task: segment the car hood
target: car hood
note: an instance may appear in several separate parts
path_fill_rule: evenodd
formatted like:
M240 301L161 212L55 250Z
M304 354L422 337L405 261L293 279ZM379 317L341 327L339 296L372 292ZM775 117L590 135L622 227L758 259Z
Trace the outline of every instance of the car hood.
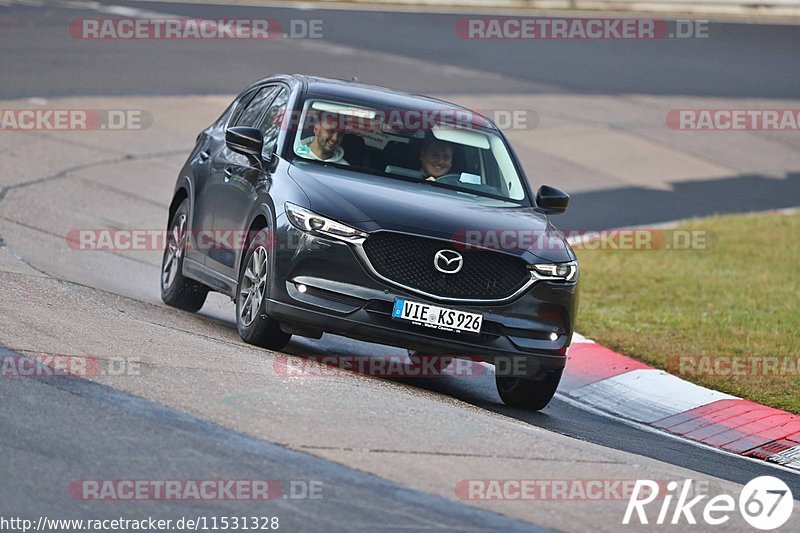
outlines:
M444 190L429 184L368 175L335 167L301 168L291 165L289 174L308 196L310 202L309 209L327 217L340 221L367 232L385 230L422 235L498 250L526 257L529 262L538 259L555 262L574 260L575 256L562 234L550 224L547 215L531 207L503 207L476 204L471 196L461 198L451 190Z

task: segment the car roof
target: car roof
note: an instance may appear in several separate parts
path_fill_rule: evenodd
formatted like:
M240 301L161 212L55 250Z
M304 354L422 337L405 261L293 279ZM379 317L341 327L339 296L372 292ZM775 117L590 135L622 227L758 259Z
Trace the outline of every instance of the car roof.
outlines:
M449 112L456 112L461 111L470 113L472 123L477 126L494 130L498 130L497 126L489 119L477 112L456 104L427 96L407 93L380 86L367 84L360 82L298 74L274 76L260 82L283 80L293 79L302 84L307 94L316 96L347 100L358 100L367 102L381 109L388 110L412 110L426 112L442 111Z

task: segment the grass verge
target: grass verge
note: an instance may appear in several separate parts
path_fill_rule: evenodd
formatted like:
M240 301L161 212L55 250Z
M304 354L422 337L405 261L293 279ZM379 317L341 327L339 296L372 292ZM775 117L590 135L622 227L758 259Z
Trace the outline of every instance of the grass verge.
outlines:
M640 248L649 240L653 249L610 249L599 240L575 248L581 263L581 299L576 330L614 350L669 371L697 384L800 414L800 214L783 215L771 213L712 217L687 221L671 230L655 230L640 241Z

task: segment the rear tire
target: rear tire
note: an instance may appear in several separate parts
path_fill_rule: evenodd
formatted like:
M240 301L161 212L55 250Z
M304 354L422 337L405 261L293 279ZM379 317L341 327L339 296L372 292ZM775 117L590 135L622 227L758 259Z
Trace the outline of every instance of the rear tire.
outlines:
M162 262L160 286L162 299L167 305L188 311L195 312L202 308L209 292L209 288L196 281L184 276L182 272L188 234L187 228L188 212L188 200L184 200L177 209L170 222Z
M563 370L548 372L543 379L536 381L530 379L496 375L496 387L501 398L506 405L537 411L543 409L552 399L560 382Z
M279 322L267 316L265 310L267 291L270 281L270 255L268 241L268 229L263 229L257 234L252 243L248 248L242 262L237 286L236 305L237 328L240 336L246 343L255 345L274 350L280 350L284 348L291 338L291 334L286 333L281 330Z

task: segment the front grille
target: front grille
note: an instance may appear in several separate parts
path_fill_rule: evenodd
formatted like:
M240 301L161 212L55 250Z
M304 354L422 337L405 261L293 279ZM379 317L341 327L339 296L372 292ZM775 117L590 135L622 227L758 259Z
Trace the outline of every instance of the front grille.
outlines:
M498 252L482 250L460 251L463 257L463 267L457 274L446 274L434 269L434 255L441 250L452 250L458 248L445 241L390 232L378 232L369 236L363 244L364 250L374 269L382 276L393 282L436 296L463 299L501 299L512 295L531 278L525 262L516 257Z

